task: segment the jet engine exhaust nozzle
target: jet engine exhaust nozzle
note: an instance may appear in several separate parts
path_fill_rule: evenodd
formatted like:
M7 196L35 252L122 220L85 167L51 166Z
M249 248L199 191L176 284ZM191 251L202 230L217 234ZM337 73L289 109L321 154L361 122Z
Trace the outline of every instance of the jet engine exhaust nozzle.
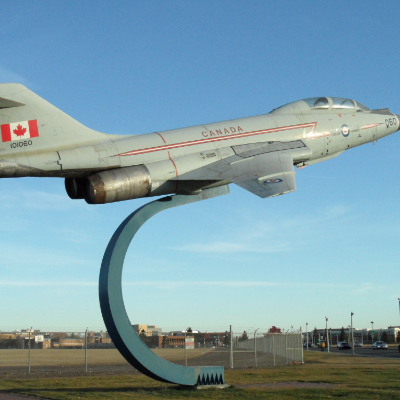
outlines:
M86 180L86 188L85 199L88 204L101 204L127 200L149 196L151 189L151 178L148 169L143 165L136 166L114 169L100 172L90 176Z

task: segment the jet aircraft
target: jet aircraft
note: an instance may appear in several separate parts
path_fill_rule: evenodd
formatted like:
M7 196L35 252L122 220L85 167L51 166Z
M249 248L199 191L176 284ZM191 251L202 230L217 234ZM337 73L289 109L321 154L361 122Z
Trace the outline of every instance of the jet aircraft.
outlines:
M381 138L399 130L400 124L399 115L391 113L388 108L371 110L356 100L334 97L317 97L296 101L275 109L268 114L140 135L113 135L97 132L84 126L22 85L8 83L0 85L0 122L1 132L0 155L0 177L64 177L66 190L71 199L84 199L90 204L102 204L138 198L171 194L194 195L205 189L233 183L263 198L285 194L296 190L294 166L300 168L336 157L346 150Z

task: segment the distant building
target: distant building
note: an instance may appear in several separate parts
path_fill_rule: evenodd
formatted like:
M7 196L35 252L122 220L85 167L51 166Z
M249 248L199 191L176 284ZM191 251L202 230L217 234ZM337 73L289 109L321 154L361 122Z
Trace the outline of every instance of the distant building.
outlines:
M88 343L110 343L112 342L108 332L101 331L99 332L90 331L89 333L88 331Z
M14 339L16 336L14 334L10 333L1 333L0 335L0 339Z
M146 345L150 348L184 348L184 343L185 337L183 336L173 336L162 335L158 336L144 336L142 339Z
M272 326L268 331L268 333L281 333L281 329L276 327L277 326Z
M138 334L139 334L143 332L146 336L158 336L161 334L162 330L162 328L158 328L156 325L138 324L131 325Z
M223 347L224 345L225 337L229 338L229 332L225 331L226 332L207 332L203 333L203 332L194 333L193 335L195 339L195 347Z
M185 331L175 331L171 332L164 332L157 336L145 336L141 338L147 346L151 348L184 348L185 338ZM207 332L203 333L198 331L194 331L186 334L186 337L193 337L195 346L197 348L202 347L206 347L210 348L215 347L222 347L228 343L229 343L229 332Z
M396 326L390 326L385 329L381 328L369 329L357 329L353 328L354 341L366 344L371 344L378 340L381 340L384 332L386 333L387 338L387 342L394 343L396 339L397 335L400 330L400 327ZM329 334L330 343L335 345L340 339L342 328L328 328ZM326 340L326 328L316 329L317 339L322 340ZM351 338L351 329L347 326L348 327L343 327L345 335L345 340L350 342ZM315 341L314 334L315 330L313 330L308 332L309 341ZM303 338L307 334L303 332Z

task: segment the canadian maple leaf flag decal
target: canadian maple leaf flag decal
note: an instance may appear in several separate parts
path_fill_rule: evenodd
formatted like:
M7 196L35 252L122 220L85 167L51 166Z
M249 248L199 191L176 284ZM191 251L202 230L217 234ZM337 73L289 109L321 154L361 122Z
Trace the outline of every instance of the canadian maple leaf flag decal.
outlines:
M37 120L32 120L28 121L25 121L7 124L0 125L2 141L5 142L31 138L39 136L38 129Z

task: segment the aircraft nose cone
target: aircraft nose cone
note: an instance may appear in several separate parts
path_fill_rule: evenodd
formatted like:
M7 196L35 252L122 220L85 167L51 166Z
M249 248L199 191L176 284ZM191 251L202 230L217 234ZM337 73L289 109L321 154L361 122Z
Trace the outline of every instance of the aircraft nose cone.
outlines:
M397 131L399 131L400 129L400 115L396 114L395 114L397 118L398 122L398 127Z

